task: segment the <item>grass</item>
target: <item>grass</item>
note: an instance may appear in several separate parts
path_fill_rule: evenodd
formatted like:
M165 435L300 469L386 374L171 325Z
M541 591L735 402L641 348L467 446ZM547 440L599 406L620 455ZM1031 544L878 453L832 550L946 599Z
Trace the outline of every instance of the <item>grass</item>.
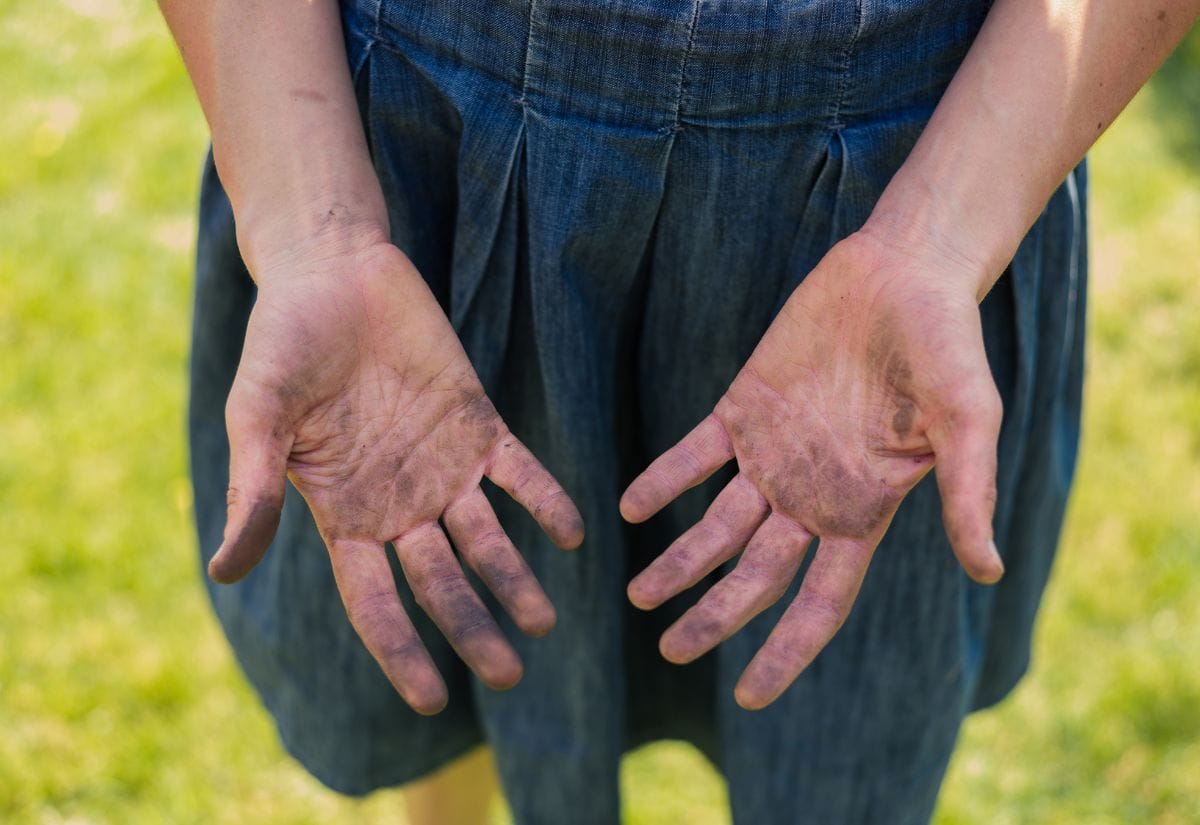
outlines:
M269 720L239 675L202 594L191 534L183 414L194 202L205 129L176 56L152 4L141 0L75 0L24 4L0 0L0 71L5 117L0 120L0 512L5 541L0 567L0 820L9 823L394 823L402 819L394 791L353 802L325 791L282 753ZM1193 77L1200 64L1200 40L1196 36L1103 139L1093 156L1094 270L1087 415L1079 476L1059 565L1044 607L1033 672L1009 701L968 721L937 815L939 825L985 822L1186 823L1200 821L1200 413L1200 167ZM727 823L722 782L691 750L667 742L637 751L622 766L628 824Z

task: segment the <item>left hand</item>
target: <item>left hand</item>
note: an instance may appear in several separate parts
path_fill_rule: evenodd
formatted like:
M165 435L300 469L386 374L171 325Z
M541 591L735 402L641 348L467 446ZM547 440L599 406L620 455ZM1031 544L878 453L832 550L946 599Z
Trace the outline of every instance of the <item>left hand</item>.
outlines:
M760 709L775 700L827 644L848 616L874 551L904 496L936 464L946 530L960 563L975 581L996 582L1004 570L992 540L997 445L1002 407L985 355L978 305L978 285L967 262L926 249L901 248L862 231L834 247L791 296L710 416L642 473L621 497L621 513L629 521L640 522L735 458L740 472L718 495L705 515L628 585L634 605L652 610L742 551L738 564L662 635L660 649L668 660L684 664L706 653L784 595L814 537L822 539L798 594L736 685L735 698L745 709Z

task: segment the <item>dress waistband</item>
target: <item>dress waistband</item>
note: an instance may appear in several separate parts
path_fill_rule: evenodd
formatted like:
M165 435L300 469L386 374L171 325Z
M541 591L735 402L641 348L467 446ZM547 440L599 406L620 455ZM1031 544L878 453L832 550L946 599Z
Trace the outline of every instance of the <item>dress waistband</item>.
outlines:
M548 116L579 117L609 124L670 130L684 124L741 127L823 124L835 128L889 116L927 116L952 76L987 13L987 0L948 4L931 0L790 0L364 0L342 0L364 33L417 62L427 61L441 69L456 66L499 81L514 99Z

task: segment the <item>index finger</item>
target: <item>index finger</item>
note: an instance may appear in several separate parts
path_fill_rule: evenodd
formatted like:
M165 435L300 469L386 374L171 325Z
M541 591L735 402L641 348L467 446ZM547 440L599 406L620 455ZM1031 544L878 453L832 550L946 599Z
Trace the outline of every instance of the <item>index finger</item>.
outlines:
M620 500L620 514L629 522L638 523L648 519L685 491L701 483L734 457L733 446L719 419L711 413L674 446L657 458L629 486Z

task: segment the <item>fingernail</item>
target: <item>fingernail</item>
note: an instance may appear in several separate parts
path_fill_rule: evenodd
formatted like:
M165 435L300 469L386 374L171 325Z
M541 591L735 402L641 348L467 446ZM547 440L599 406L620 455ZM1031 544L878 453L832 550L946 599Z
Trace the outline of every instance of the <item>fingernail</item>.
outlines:
M1005 567L994 540L989 540L989 548L995 560L995 562L999 570L999 574L998 578L1003 576L1005 571Z

